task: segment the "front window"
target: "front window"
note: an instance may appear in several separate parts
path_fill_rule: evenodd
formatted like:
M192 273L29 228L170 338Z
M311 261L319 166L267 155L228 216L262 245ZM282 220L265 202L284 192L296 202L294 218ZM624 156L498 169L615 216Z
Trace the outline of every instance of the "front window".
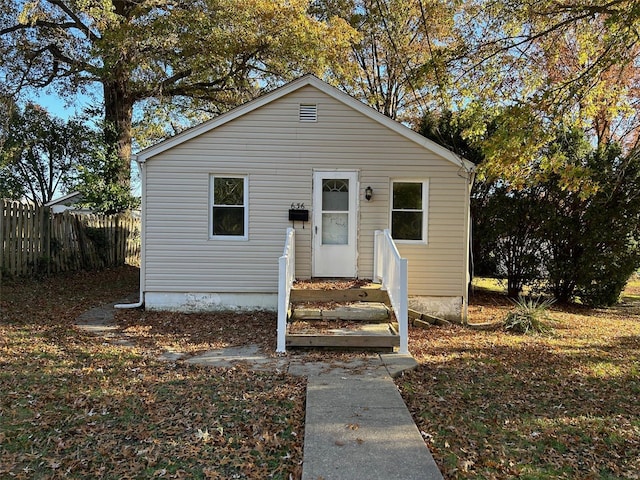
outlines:
M391 230L392 236L394 240L415 241L426 242L426 225L427 197L428 183L425 181L393 181L392 187Z
M212 176L211 179L211 238L247 239L247 177L225 176Z

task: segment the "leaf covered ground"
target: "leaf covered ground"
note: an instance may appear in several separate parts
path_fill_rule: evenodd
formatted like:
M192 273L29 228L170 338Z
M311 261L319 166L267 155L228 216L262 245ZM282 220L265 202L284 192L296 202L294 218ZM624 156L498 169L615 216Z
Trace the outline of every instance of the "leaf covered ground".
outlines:
M157 361L157 352L170 345L190 351L237 343L243 338L253 342L276 324L267 318L227 316L196 316L190 327L185 316L149 314L139 311L122 312L117 318L137 346L131 347L118 346L81 332L72 326L82 312L137 291L138 269L125 267L101 272L63 275L41 280L3 280L0 325L0 478L96 478L115 479L138 478L298 478L302 456L305 387L303 379L278 373L256 373L242 367L220 369ZM239 329L239 321L248 322L249 328Z
M578 306L552 307L552 316L558 322L550 335L524 336L507 333L500 330L479 331L460 326L438 327L410 330L410 350L420 364L419 369L396 380L403 396L446 479L640 479L640 306L627 303L611 309L589 309ZM494 292L476 295L471 302L470 321L476 323L494 322L503 318L512 306L502 295Z
M305 384L302 379L277 373L257 373L243 367L217 369L156 360L166 350L195 353L214 348L252 343L274 351L275 315L262 312L240 316L232 314L178 314L126 310L117 312L116 321L134 347L118 346L73 328L75 319L87 310L137 291L138 270L126 267L102 272L63 275L41 280L4 280L0 300L0 478L299 478L302 453ZM636 282L626 292L627 303L612 309L593 310L577 306L551 308L557 324L550 335L524 336L452 326L410 330L410 348L421 367L398 379L398 385L445 478L528 479L560 478L573 479L640 478L640 327L640 283ZM491 323L503 319L511 305L497 292L476 293L470 311L472 323ZM328 354L319 352L310 356L325 361Z

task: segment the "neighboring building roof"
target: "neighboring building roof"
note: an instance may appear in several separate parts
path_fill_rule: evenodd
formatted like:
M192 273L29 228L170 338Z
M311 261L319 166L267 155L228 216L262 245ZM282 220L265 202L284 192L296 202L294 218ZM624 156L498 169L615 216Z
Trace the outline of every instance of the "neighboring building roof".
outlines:
M149 159L161 153L257 109L306 86L312 86L338 101L348 106L430 151L437 154L454 164L470 171L476 170L474 164L435 142L425 137L396 121L391 119L347 94L331 86L313 75L306 75L215 118L196 126L146 149L133 156L139 162L145 162Z
M44 205L47 207L51 207L59 205L64 205L66 206L74 204L81 200L82 195L79 191L74 191L64 196L54 199Z

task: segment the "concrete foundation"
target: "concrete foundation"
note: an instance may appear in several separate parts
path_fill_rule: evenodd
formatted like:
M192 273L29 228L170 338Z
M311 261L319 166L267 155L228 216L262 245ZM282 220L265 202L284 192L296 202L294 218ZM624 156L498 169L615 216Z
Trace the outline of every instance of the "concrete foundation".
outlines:
M175 311L192 313L199 312L238 310L266 310L277 311L277 294L265 293L179 293L145 292L145 308L149 310Z
M422 296L410 296L408 300L409 308L414 310L460 324L463 320L464 312L463 297L444 297Z
M277 311L277 294L273 293L207 293L145 292L145 309L152 310L191 312L223 311L234 310L264 310ZM458 323L462 321L464 312L462 297L409 296L409 308L447 320Z

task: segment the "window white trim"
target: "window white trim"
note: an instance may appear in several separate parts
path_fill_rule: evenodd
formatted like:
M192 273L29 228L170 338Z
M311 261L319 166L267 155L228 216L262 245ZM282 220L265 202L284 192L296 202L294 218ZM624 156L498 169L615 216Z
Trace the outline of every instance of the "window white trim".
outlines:
M424 245L428 244L428 215L429 205L428 201L429 197L429 179L403 178L397 178L391 180L389 188L389 228L392 232L392 222L394 209L393 200L393 187L395 183L418 183L422 184L422 237L420 240L394 239L395 243L400 244L420 244ZM397 209L397 211L402 211L402 209Z
M248 231L249 225L248 218L249 220L249 188L248 175L227 174L221 173L223 174L209 174L209 202L208 209L209 213L208 230L208 236L209 240L214 240L247 241L249 237ZM244 218L244 235L213 235L213 217L214 197L214 180L216 177L221 178L239 178L243 179L243 198Z

